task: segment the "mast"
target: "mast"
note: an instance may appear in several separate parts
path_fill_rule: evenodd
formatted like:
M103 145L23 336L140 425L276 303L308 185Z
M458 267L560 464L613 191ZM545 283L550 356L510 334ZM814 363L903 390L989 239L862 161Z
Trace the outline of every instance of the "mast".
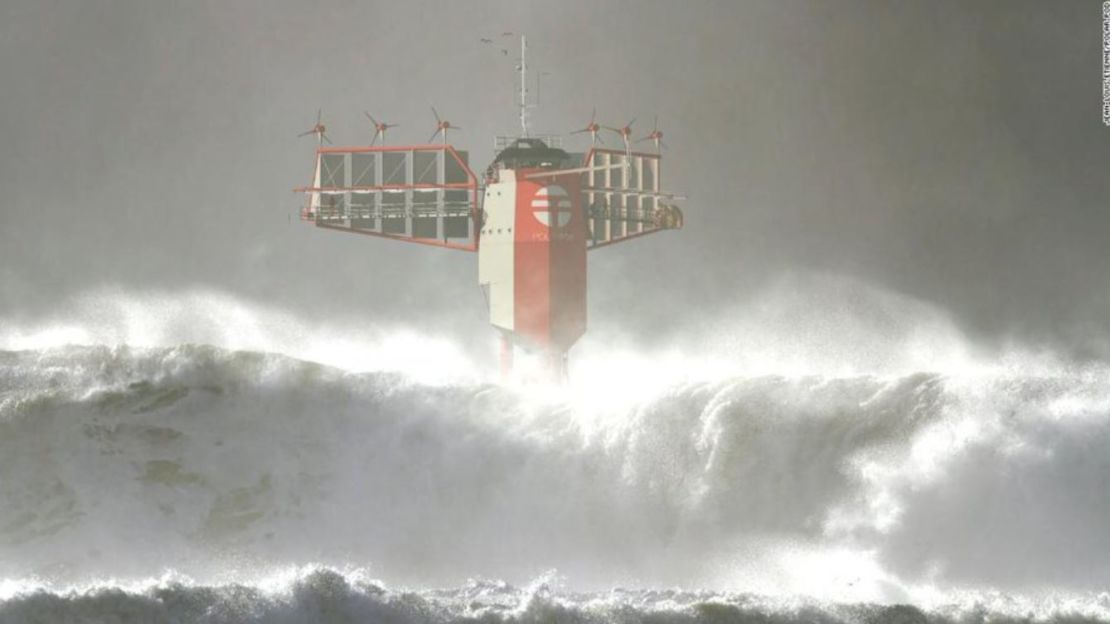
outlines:
M526 36L521 34L521 53L520 76L520 99L519 103L520 113L520 119L523 137L529 137L527 107L527 62L526 57L527 49Z

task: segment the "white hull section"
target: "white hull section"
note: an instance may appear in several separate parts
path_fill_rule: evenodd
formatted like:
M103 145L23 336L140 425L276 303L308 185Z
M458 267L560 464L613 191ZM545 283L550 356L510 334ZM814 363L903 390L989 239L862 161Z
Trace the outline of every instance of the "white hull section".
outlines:
M514 331L514 259L515 247L514 236L516 208L516 186L515 172L511 170L502 170L499 181L486 187L483 206L486 221L481 228L482 232L479 253L479 283L486 291L489 307L490 321L493 326L509 331Z

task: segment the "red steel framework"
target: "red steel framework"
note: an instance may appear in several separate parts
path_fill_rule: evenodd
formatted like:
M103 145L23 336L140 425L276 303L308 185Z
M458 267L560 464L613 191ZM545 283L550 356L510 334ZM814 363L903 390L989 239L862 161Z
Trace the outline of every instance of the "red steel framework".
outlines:
M545 140L528 136L526 107L521 104L522 136L498 144L500 151L480 181L468 164L468 154L447 143L446 128L456 128L436 116L438 132L443 134L443 144L331 147L319 112L315 127L301 135L316 134L318 142L312 184L294 189L308 197L300 217L323 229L478 253L478 280L489 308L490 322L500 336L503 373L511 366L514 348L540 353L549 373L558 380L567 378L567 352L586 330L587 251L684 225L682 212L673 202L681 197L661 191L661 154L631 150L631 122L619 130L624 150L593 146L578 159ZM657 151L663 147L658 127L641 141L654 139ZM598 125L591 120L594 143Z
M334 147L318 147L316 151L316 164L313 174L314 181L320 177L321 155L340 154L442 152L453 159L469 179L464 183L413 183L343 186L308 186L295 188L294 192L309 194L310 199L315 194L354 192L402 191L413 190L469 190L470 216L472 224L480 224L478 192L479 188L478 179L455 148L449 144L418 144L414 145ZM320 228L354 233L375 237L466 251L478 251L480 238L480 227L472 225L469 244L460 244L434 238L427 238L388 233L359 228L343 227L320 222L313 210L311 202L301 210L301 220L314 222Z
M502 151L487 171L482 187L462 153L449 144L337 147L317 147L313 184L295 189L309 197L301 217L321 228L457 250L479 252L479 279L489 307L490 321L501 337L502 372L511 367L514 347L540 352L552 377L566 379L567 353L586 329L586 251L683 226L683 214L672 202L680 197L661 191L661 154L594 147L582 156L581 167L567 167L569 155L536 139L519 138ZM466 201L448 201L448 193L465 192ZM390 162L391 172L386 176L386 154L402 154ZM355 167L355 156L362 154L375 156ZM341 197L324 208L323 197ZM373 184L353 184L369 175ZM417 235L434 226L435 236ZM416 175L418 154L424 169ZM434 182L425 179L434 165ZM401 231L386 231L388 221ZM405 182L393 182L400 170ZM357 207L353 204L356 196L363 198ZM482 246L483 234L490 239Z

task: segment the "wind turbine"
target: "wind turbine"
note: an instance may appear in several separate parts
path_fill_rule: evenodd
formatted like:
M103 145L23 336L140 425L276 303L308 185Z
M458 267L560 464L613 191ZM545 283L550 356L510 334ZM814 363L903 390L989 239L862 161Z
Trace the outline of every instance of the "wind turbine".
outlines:
M330 144L333 143L326 134L326 128L322 121L322 110L318 109L316 124L310 129L297 135L298 138L314 134L317 136L318 143L321 147L324 141Z
M627 152L631 153L631 145L632 125L635 123L636 119L634 118L622 127L618 128L616 127L604 126L604 128L612 131L620 135L625 145Z
M390 128L399 126L399 124L395 124L383 123L376 120L368 111L364 111L365 116L370 120L374 127L374 133L370 144L372 147L380 135L384 146L386 136L386 131Z
M633 118L622 127L619 128L606 126L604 128L612 131L620 135L624 143L626 151L626 157L624 163L624 174L627 180L632 164L631 140L632 130L632 126L635 122L637 118Z
M646 136L636 141L638 143L649 140L653 140L657 152L662 151L660 150L668 147L662 140L663 134L658 128L658 116L656 116L654 122L653 131Z
M599 132L602 128L596 121L596 108L594 108L591 117L590 123L583 128L572 132L569 134L577 134L590 132L593 144L600 143L604 144L604 141L599 137Z
M441 132L443 136L443 143L446 145L448 141L448 130L462 130L462 128L452 125L449 121L441 119L434 107L430 107L437 122L437 127L435 131L429 139L429 143L437 137Z

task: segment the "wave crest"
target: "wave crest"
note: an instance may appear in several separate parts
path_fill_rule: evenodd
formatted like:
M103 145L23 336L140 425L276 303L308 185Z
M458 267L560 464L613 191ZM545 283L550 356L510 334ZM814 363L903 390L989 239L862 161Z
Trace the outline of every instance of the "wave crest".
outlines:
M472 581L455 588L432 590L395 590L359 575L323 568L297 570L277 582L205 586L176 581L148 583L145 587L119 588L93 588L63 592L39 590L0 600L0 618L13 622L63 621L76 623L127 620L148 622L257 623L302 623L391 622L403 624L570 622L581 624L620 622L667 624L740 624L749 622L845 624L868 623L942 624L986 621L1002 624L1036 622L1087 622L1110 621L1110 599L1105 595L1088 597L1083 600L1047 600L1035 605L1001 595L979 595L954 603L922 608L904 604L832 603L809 599L780 600L750 594L673 590L614 590L599 593L571 592L551 587L542 578L523 588L502 582Z
M593 404L487 384L423 384L398 373L351 373L278 355L188 345L173 348L79 347L0 353L0 577L79 578L146 575L168 564L203 581L223 573L315 561L335 566L368 565L397 582L449 585L476 573L517 581L554 567L583 587L680 583L712 588L890 601L928 594L931 588L978 587L1096 589L1109 583L1110 503L1098 494L1110 477L1110 374L1096 369L1039 377L919 374L889 377L762 376L666 386L639 400Z

